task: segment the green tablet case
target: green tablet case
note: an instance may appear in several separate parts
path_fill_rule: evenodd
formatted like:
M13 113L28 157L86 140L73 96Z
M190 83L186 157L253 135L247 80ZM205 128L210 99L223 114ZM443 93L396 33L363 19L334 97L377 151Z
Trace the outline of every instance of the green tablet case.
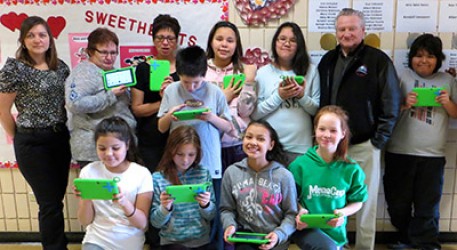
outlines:
M108 90L117 87L122 86L126 86L128 87L136 85L137 82L135 74L134 69L133 67L124 67L126 68L121 68L107 71L103 71L102 76L103 74L103 80L105 89Z
M160 91L161 86L164 81L165 78L170 75L170 62L166 60L158 60L152 59L149 61L150 67L150 90L153 91Z
M265 244L269 243L269 239L264 238L267 234L258 233L240 232L235 232L234 234L228 237L228 241L234 243L242 243L261 244Z
M237 89L242 87L244 84L246 79L246 75L242 73L238 74L228 75L224 76L223 80L224 88L225 89L230 85L230 81L231 81L233 77L234 79L233 83L234 85L238 84L238 85ZM237 83L240 81L241 81L239 84Z
M211 109L207 108L201 108L199 109L177 111L172 114L177 117L179 121L180 120L182 121L185 120L189 120L196 119L197 114L198 115L200 115L204 112L207 112Z
M203 183L199 184L195 184L175 185L171 185L166 187L166 192L174 199L174 203L195 202L197 202L195 198L198 194L202 193L207 192L209 187L209 183Z
M442 88L413 88L412 91L416 93L417 93L417 101L415 105L413 106L441 106L441 104L437 102L436 102L435 98L440 95L440 91L444 89Z
M336 218L338 218L338 216L334 214L305 214L301 215L300 220L308 225L308 228L334 228L327 224L329 220Z
M76 178L73 182L77 190L81 192L81 199L100 200L113 200L113 194L118 194L119 190L117 184L119 180L115 179L88 179Z
M297 76L294 76L295 81L300 85L303 85L305 77L304 79L304 76L299 75L295 75ZM281 79L284 80L289 76L281 76Z

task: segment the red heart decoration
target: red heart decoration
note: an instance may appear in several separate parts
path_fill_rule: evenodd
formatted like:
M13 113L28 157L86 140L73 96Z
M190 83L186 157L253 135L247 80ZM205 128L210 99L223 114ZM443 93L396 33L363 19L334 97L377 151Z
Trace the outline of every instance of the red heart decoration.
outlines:
M14 32L16 28L17 29L20 30L21 25L24 20L28 17L26 14L22 13L18 15L14 12L10 12L7 14L5 14L0 17L0 21L5 27Z
M66 25L66 21L62 16L58 16L56 17L52 16L47 19L47 22L51 30L53 37L57 39L60 34L65 27Z
M295 0L235 0L235 5L243 21L248 25L254 25L265 24L268 20L278 18L288 13L289 9L295 4ZM260 6L264 6L254 10L251 7L250 1L253 1Z

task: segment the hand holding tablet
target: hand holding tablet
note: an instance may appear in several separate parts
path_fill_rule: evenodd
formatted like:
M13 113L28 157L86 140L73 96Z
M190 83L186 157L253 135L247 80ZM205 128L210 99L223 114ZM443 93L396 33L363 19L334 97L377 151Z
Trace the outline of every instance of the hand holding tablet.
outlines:
M133 67L124 67L126 68L121 68L107 71L103 71L103 80L105 89L108 90L121 86L125 86L128 87L136 85L137 82L135 74L134 69Z
M243 73L239 73L241 74L226 75L223 79L224 89L228 88L229 87L232 80L233 78L233 86L237 86L236 89L242 88L242 87L244 84L246 79L246 75Z
M441 104L436 101L436 97L438 97L443 89L444 88L439 88L434 87L430 88L414 88L411 90L417 94L417 102L412 106L422 107L420 106L428 107L437 106L441 106Z
M328 222L333 219L339 217L338 215L332 214L302 214L300 217L300 221L306 223L308 228L332 228L332 226L328 225Z
M174 203L194 202L198 202L195 198L198 194L203 193L208 191L210 183L200 183L202 184L198 184L176 185L171 185L166 187L166 192L174 199Z
M93 200L112 200L114 194L118 194L119 190L117 182L119 182L119 178L111 179L92 179L76 178L73 182L76 188L80 192L80 196L82 199Z
M259 233L240 232L236 232L227 238L228 242L236 243L242 243L261 244L266 244L270 242L270 240L266 238L267 234Z

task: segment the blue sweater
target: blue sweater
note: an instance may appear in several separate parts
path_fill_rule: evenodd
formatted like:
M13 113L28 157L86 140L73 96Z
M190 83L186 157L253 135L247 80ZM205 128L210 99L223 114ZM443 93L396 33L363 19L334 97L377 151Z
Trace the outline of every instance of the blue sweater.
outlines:
M152 225L160 230L160 245L176 244L180 244L186 247L199 247L209 243L210 222L216 214L215 198L211 176L208 170L198 166L178 175L182 184L198 184L206 182L210 182L211 202L207 208L201 208L197 202L191 203L181 203L173 204L171 212L160 205L160 194L165 191L167 186L172 185L169 180L165 179L164 175L160 172L153 172L153 185L154 187L153 202L150 214L150 220Z

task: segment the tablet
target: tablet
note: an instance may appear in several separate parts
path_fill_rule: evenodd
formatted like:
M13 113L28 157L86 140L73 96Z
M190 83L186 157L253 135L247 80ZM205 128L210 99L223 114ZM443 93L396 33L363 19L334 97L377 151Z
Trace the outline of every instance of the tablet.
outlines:
M305 214L301 215L300 220L308 225L308 228L333 228L333 227L327 224L329 220L336 218L338 218L338 216L334 214Z
M122 68L106 71L103 72L103 80L105 89L108 90L117 87L122 86L126 86L128 87L133 86L137 83L135 74L134 69L133 67L124 67L126 68Z
M164 81L165 78L170 75L170 62L166 60L158 60L152 59L149 61L150 67L150 90L153 91L160 91L161 86Z
M195 198L198 194L203 193L208 191L209 187L209 183L207 182L205 183L197 184L175 185L171 185L166 187L166 192L174 198L174 203L195 202L197 202Z
M444 90L442 89L444 88L413 88L412 91L416 93L417 93L417 102L412 106L441 106L441 104L437 102L436 102L435 98L440 95L440 91Z
M118 178L112 179L88 179L76 178L73 182L77 190L81 192L81 198L91 200L113 200L113 194L118 194L119 190L117 184L120 180Z
M305 79L304 76L298 75L294 76L293 76L295 81L300 85L303 85ZM289 77L293 77L291 76L281 76L281 79L284 80Z
M230 85L230 81L234 78L233 84L235 85L238 84L237 89L241 88L244 85L246 78L245 74L241 73L239 74L228 75L224 76L223 80L224 88L225 89ZM241 81L239 84L237 83L240 81Z
M181 121L185 120L189 120L196 119L197 114L198 115L201 115L202 113L210 111L210 109L208 108L201 108L199 109L177 111L172 114L179 119L177 120L181 120Z
M256 233L240 232L236 232L227 238L228 242L236 243L242 243L261 244L265 244L269 243L269 239L264 238L268 234Z

